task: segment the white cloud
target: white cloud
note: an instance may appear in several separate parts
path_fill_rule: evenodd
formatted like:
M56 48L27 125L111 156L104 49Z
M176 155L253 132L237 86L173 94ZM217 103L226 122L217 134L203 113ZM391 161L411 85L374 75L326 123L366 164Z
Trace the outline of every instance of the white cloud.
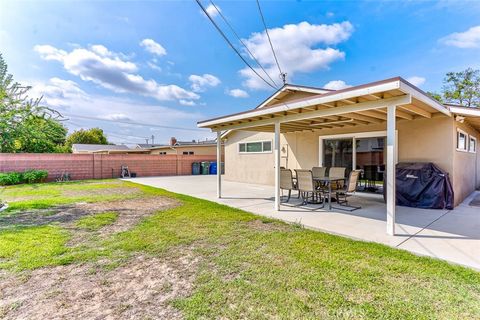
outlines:
M181 99L180 101L179 99L179 103L184 106L194 106L197 104L194 101Z
M121 93L132 93L155 98L160 101L184 99L200 99L197 94L172 84L169 85L159 84L154 80L147 80L136 73L138 69L136 65L132 62L125 60L123 55L111 52L103 46L99 45L90 47L89 49L81 48L76 48L69 52L52 47L48 45L38 45L33 48L39 53L42 59L47 60L53 60L61 62L66 71L74 75L78 76L85 81L91 81L113 91Z
M307 73L323 69L328 69L329 65L335 61L344 59L345 53L338 49L331 47L347 40L352 33L354 28L350 22L346 21L341 23L316 25L306 22L302 22L298 24L291 24L278 28L269 29L269 33L279 61L282 71L287 73L288 80L291 80L296 73ZM278 79L278 70L265 32L253 33L249 38L244 40L249 49L264 67L273 79ZM264 82L260 79L248 68L241 69L239 74L245 78L244 85L252 89L259 89L268 88ZM258 74L262 74L261 70L257 69Z
M159 72L163 71L162 70L162 68L153 62L147 62L147 64L150 68Z
M345 81L341 80L332 80L323 86L323 88L333 90L339 90L347 88L352 87L352 86L345 83Z
M406 79L406 80L415 86L419 87L420 86L424 84L426 80L424 77L417 76L413 76Z
M102 121L75 117L75 115L111 120L128 121L143 123L153 123L158 125L188 127L194 129L198 120L206 116L192 110L185 111L154 104L146 104L138 101L111 96L91 95L82 90L75 81L53 78L45 83L38 81L21 81L32 86L29 96L33 98L43 96L42 104L56 109L68 119L65 123L71 130L76 129L80 126L85 128L100 127L106 131L122 135L142 136L149 137L154 134L155 140L167 142L172 134L172 129L153 128L148 126L140 126ZM174 135L181 139L193 139L204 138L209 133L175 130ZM108 139L115 142L123 139L113 136ZM143 142L143 139L132 139L138 142Z
M201 92L205 91L207 87L214 87L220 84L221 82L218 78L210 74L204 74L202 75L191 75L189 76L189 80L191 83L191 87L194 92Z
M227 90L226 93L231 96L237 98L248 98L249 96L249 94L245 91L241 89L230 89L232 90Z
M80 88L76 82L69 80L65 80L58 78L54 77L49 80L48 83L43 83L39 82L35 83L31 83L32 89L28 93L29 97L34 99L42 96L42 104L47 104L48 106L55 107L64 106L65 102L69 100L74 100L88 102L88 95Z
M218 9L221 13L221 10L219 6L217 5L209 4L206 8L207 13L212 17L212 18L217 16L219 14L217 10ZM215 7L216 5L216 9Z
M151 53L159 56L163 56L167 54L167 52L165 48L163 46L156 42L152 39L144 39L140 42L140 46L144 47L147 51Z
M111 113L113 114L108 114L102 117L103 118L109 120L116 120L127 121L131 120L131 118L125 114L121 113Z
M472 27L464 32L459 32L453 33L444 37L439 40L443 44L460 48L476 48L480 47L480 25Z

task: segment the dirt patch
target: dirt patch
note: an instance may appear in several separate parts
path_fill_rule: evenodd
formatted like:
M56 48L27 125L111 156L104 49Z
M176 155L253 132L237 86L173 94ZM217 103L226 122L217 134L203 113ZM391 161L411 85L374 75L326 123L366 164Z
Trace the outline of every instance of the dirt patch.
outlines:
M28 277L4 273L0 275L0 317L7 319L129 319L137 318L142 319L182 319L182 314L168 303L173 299L187 296L191 291L199 259L193 255L191 250L187 248L176 252L175 256L168 256L161 258L141 255L133 258L126 264L108 272L103 268L88 264L63 266L39 269L31 272Z
M97 188L93 189L73 190L66 190L62 191L62 196L73 197L90 196L94 195L97 196L120 195L124 195L141 194L142 192L140 189L128 187L115 187L113 188Z
M257 220L252 220L248 222L247 223L248 226L253 229L259 231L271 232L272 231L291 231L291 227L285 224L277 222L265 222L259 219L255 219Z
M0 229L11 227L12 225L27 226L39 226L54 223L68 224L88 215L108 211L117 211L120 215L120 223L124 223L127 227L132 225L145 216L157 211L164 210L178 205L178 201L164 197L147 197L147 198L110 201L91 203L81 203L65 206L60 206L48 209L24 211L10 215L0 217Z
M138 223L144 218L155 212L169 209L179 205L178 201L168 198L158 197L140 199L133 199L117 201L94 203L88 203L78 204L79 209L90 214L94 214L113 211L118 214L117 220L111 224L106 226L95 232L83 230L72 223L63 226L71 232L71 238L67 245L72 246L87 242L91 237L104 239L115 233L126 231L130 229Z

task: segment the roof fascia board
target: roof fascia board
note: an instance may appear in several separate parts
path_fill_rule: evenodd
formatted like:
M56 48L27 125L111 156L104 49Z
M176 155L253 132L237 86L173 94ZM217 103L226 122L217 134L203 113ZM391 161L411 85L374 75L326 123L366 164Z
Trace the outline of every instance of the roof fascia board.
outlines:
M391 105L402 105L411 103L411 96L407 94L402 96L383 99L381 100L370 101L357 103L353 105L349 105L335 108L323 109L306 113L293 114L280 117L260 120L233 125L225 126L216 130L212 129L212 131L234 130L243 129L266 125L270 125L278 121L282 123L293 121L305 120L320 117L345 114L346 113L356 112L381 108Z
M449 108L452 113L464 116L469 116L480 117L480 109L473 108L467 107L451 107Z
M401 82L400 80L400 90L405 93L409 94L413 97L422 102L423 102L428 105L440 112L443 113L448 116L451 116L451 112L440 103L426 94L426 93L415 87L411 85L407 82L402 80Z

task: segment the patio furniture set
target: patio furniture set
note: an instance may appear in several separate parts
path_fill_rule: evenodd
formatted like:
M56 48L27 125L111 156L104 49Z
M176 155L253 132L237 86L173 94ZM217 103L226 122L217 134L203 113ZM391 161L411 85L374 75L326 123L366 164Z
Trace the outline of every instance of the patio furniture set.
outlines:
M310 204L320 204L321 206L315 208L314 210L325 208L326 203L329 211L335 209L353 211L361 208L359 207L350 205L347 199L355 193L360 174L360 170L354 170L350 172L347 178L345 177L346 167L313 167L311 170L295 169L295 176L291 169L281 168L280 173L280 187L283 197L283 190L288 192L287 198L282 204L290 202L292 191L298 191L298 197L303 201L297 206L304 206ZM333 200L339 205L337 206L332 205Z

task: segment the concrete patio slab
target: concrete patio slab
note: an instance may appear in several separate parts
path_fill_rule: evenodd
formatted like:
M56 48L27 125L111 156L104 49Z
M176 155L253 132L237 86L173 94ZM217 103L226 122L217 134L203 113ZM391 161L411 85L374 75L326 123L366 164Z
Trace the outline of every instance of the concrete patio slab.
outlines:
M361 240L381 243L394 247L398 247L418 254L439 258L480 270L480 209L466 205L472 199L467 199L462 205L451 211L445 210L430 210L402 207L397 207L396 236L390 236L386 234L386 220L385 205L381 195L357 193L357 197L351 199L352 204L363 207L353 212L318 210L312 211L315 207L311 205L305 208L294 205L300 203L295 198L287 205L282 205L280 211L274 210L273 200L274 188L269 186L226 181L222 181L222 199L217 199L216 194L216 176L176 176L174 177L155 177L128 179L133 182L160 188L220 203L261 215L278 219L292 223L299 223L308 228Z

